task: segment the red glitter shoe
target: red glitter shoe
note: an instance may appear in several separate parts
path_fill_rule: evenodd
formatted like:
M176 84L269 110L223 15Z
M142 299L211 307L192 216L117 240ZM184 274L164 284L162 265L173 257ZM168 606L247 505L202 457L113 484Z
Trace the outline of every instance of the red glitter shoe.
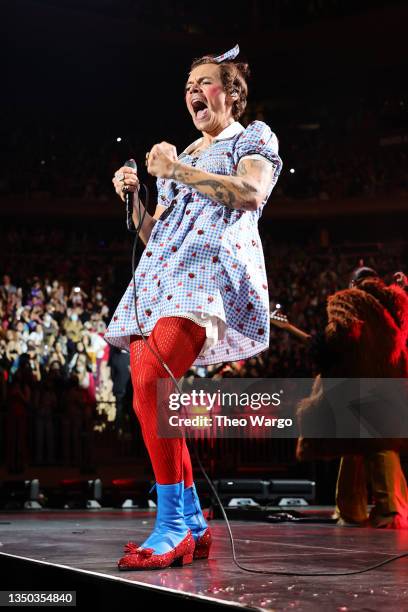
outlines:
M184 482L165 485L157 484L157 512L154 530L148 538L139 546L133 542L129 542L125 547L125 555L118 561L118 569L123 570L162 569L174 565L185 565L192 562L195 545L193 535L184 518Z
M154 554L154 548L144 548L130 541L125 547L126 555L119 560L118 567L121 570L134 570L163 569L172 566L183 566L192 563L195 546L194 540L190 530L187 535L177 546L166 553L160 554Z
M195 542L195 547L193 556L194 560L202 559L206 559L209 557L209 553L211 546L212 542L212 538L210 529L208 526L203 534L204 535L199 536Z

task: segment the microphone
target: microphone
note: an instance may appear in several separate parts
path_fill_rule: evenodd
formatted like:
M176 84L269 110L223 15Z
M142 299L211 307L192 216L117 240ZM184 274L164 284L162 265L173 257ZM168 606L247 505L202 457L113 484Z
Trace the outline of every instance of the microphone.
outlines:
M129 191L125 192L126 216L126 221L128 231L135 231L135 228L132 217L133 207L133 193ZM132 168L137 171L137 165L134 159L128 159L124 164L124 166Z

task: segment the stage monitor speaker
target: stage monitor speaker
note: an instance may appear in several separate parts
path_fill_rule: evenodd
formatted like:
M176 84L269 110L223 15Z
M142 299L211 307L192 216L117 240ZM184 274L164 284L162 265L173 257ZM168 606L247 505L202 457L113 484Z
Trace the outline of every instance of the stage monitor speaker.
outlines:
M299 506L311 504L315 501L315 482L313 481L302 479L274 479L269 481L269 498L274 503L287 506Z
M244 500L248 500L248 504L252 504L251 500L256 503L263 503L268 501L269 489L269 482L259 479L219 479L217 487L217 492L224 505L228 505L233 499L235 505L245 505Z

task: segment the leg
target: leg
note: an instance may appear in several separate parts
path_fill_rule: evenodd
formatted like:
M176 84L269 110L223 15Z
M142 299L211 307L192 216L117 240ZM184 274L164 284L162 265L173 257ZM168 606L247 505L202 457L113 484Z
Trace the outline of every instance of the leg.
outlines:
M142 357L143 348L145 343L141 336L133 336L133 338L130 346L131 360L131 373L133 389L137 383L135 373L140 366ZM193 472L190 454L184 437L182 441L183 477L185 489L193 486ZM139 409L139 403L135 394L134 393L133 402L133 407L140 424L143 437L146 447L149 448L148 434L145 430L144 423L145 421ZM173 371L168 361L164 360L169 366L172 371ZM164 376L168 376L167 371Z
M372 489L375 504L370 514L370 523L376 527L390 527L397 528L408 527L408 492L407 483L401 467L399 454L395 451L391 450L387 450L370 454L367 458Z
M181 480L184 480L184 516L187 526L191 529L196 545L194 556L196 558L204 558L208 557L211 541L210 531L203 515L196 489L194 483L192 465L189 451L184 437L182 440L182 473ZM144 343L143 339L139 335L131 344L131 368L132 382L135 389L136 381L135 373L140 370L140 366L143 355L143 349ZM140 404L135 392L133 405L141 426L142 434L147 448L149 449L149 432L146 426L146 421L140 411ZM179 373L174 372L178 379ZM202 333L204 342L206 337ZM171 368L171 365L165 360ZM166 439L161 441L165 443Z
M138 569L169 566L175 562L191 562L195 546L192 534L184 519L183 442L183 438L159 438L157 431L157 419L158 413L156 384L158 378L169 379L169 388L173 385L167 371L158 358L149 348L150 345L158 353L178 380L195 360L206 338L206 329L185 318L179 317L164 317L157 322L147 341L149 346L140 337L131 343L131 371L134 394L134 408L140 422L143 436L151 461L157 484L158 509L154 531L139 548L130 542L125 550L128 554L119 561L119 569ZM142 346L137 346L142 341Z
M365 466L364 457L359 455L345 455L341 459L336 489L336 511L339 517L344 521L350 523L363 523L368 519L367 510L367 490Z

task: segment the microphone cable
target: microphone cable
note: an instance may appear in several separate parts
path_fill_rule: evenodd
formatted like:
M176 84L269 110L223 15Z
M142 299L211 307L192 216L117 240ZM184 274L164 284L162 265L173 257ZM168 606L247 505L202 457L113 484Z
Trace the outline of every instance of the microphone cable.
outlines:
M207 473L201 461L195 443L193 447L195 458L200 469L209 486L212 493L219 507L226 525L230 542L233 562L240 569L248 573L293 577L325 577L348 576L360 574L375 570L390 563L408 556L408 551L391 557L383 561L359 570L346 571L342 572L297 572L273 570L264 570L247 567L241 564L236 556L234 536L233 536L229 520L215 487L210 477ZM135 274L136 270L136 251L141 229L147 212L147 205L149 201L149 188L143 183L139 183L144 190L145 197L144 212L141 216L141 201L137 190L138 212L138 226L133 230L128 225L128 230L135 234L133 242L131 263L133 292L135 313L135 318L140 334L147 346L158 359L168 373L180 395L182 392L176 379L172 372L162 358L159 352L154 349L148 342L140 327L137 310L137 299Z

